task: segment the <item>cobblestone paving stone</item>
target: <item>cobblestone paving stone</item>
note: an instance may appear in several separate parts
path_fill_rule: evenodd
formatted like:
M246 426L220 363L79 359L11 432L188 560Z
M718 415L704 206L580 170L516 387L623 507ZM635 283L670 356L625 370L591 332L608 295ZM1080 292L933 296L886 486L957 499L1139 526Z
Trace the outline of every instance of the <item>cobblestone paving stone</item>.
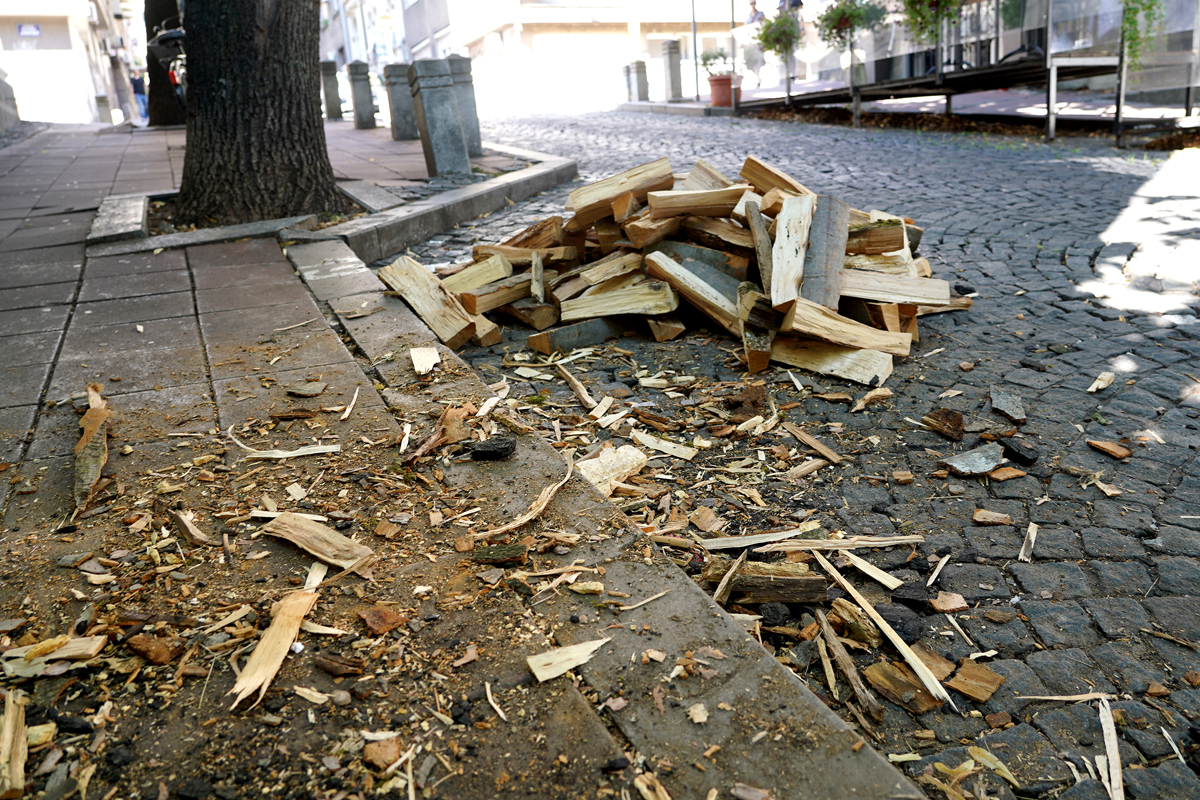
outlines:
M503 121L485 125L485 139L578 158L583 183L665 155L680 172L702 156L732 177L748 152L777 164L815 191L835 195L856 207L912 215L926 232L921 248L938 276L978 296L971 312L922 318L920 345L895 369L891 408L856 416L810 399L798 410L806 421L841 421L850 432L888 432L875 452L863 450L837 481L813 480L802 505L836 515L848 532L889 535L900 529L927 535L915 560L904 547L867 556L874 563L922 586L931 568L928 556L952 555L937 588L963 593L974 607L957 616L977 646L972 647L920 601L911 603L923 616L907 631L953 662L988 647L998 651L990 666L1008 679L986 704L951 693L963 717L946 708L915 718L889 703L882 729L885 753L918 753L923 760L906 765L914 775L935 760L954 766L968 759L966 745L983 745L1007 763L1021 783L1015 790L989 773L965 786L992 797L1059 795L1077 800L1106 796L1084 761L1104 752L1094 706L1022 699L1027 695L1119 692L1121 754L1129 797L1200 797L1193 746L1198 742L1200 652L1143 630L1200 642L1200 464L1200 332L1195 239L1200 223L1196 172L1189 188L1175 160L1114 150L1104 142L1068 139L1050 146L1013 139L845 129L740 120L610 114ZM927 477L936 467L927 449L948 455L978 445L970 435L958 445L908 423L937 405L986 414L992 384L1020 393L1029 415L1020 435L1040 454L1025 478L1001 483ZM411 250L431 266L461 260L475 242L496 242L561 209L575 183L442 234ZM975 507L1009 513L1014 525L981 529L970 522ZM1123 441L1134 453L1118 462L1088 447L1086 439ZM1015 561L1029 522L1041 526L1032 564ZM919 479L908 487L860 478L909 468ZM1094 473L1124 493L1110 498L1065 468ZM505 344L465 354L477 366L498 363ZM914 616L875 588L880 610L897 620ZM1102 370L1116 373L1113 385L1092 395L1085 390ZM1009 727L990 731L980 714L1011 714ZM1190 770L1173 755L1160 727L1188 754ZM810 688L825 698L819 665L805 676ZM1170 696L1146 696L1152 682L1163 685ZM1076 785L1067 762L1085 779ZM878 656L858 656L860 669ZM963 394L938 401L948 388ZM733 371L713 378L739 380ZM914 734L932 728L933 740Z

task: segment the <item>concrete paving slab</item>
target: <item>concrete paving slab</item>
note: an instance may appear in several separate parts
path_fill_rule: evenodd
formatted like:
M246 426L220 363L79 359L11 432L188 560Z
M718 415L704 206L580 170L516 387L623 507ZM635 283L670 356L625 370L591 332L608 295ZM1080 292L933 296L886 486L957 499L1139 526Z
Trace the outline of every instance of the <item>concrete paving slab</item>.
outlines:
M336 334L323 325L312 330L299 329L253 340L206 342L210 374L214 380L239 376L262 374L281 369L297 369L352 362L353 358Z
M216 408L207 382L140 392L126 393L110 393L107 386L104 395L114 413L109 446L115 460L120 460L115 451L127 444L136 445L153 442L180 442L179 434L206 434L217 427ZM26 458L40 459L71 454L79 436L79 412L70 402L42 411Z
M269 238L258 238L239 241L210 244L199 246L189 246L186 251L190 267L194 272L213 267L256 265L271 262L286 261L277 242Z
M207 345L230 342L239 343L252 343L261 340L274 340L276 336L312 326L314 330L328 326L321 311L310 298L305 301L283 306L272 306L269 313L258 309L244 309L200 315L199 320L203 338Z
M95 382L107 387L117 383L126 391L150 390L155 387L180 386L204 380L206 373L205 354L201 346L182 346L87 355L84 360L60 359L56 365L50 387L51 396L67 395L83 391L88 383Z
M93 277L89 274L85 276L79 293L78 302L83 303L104 300L131 298L148 295L159 295L177 292L185 292L191 290L191 277L187 270L145 272L139 274L104 277Z
M52 246L83 242L86 238L93 212L80 212L47 217L28 217L19 229L0 242L0 252L36 249Z
M88 358L134 351L189 346L199 347L201 343L197 321L194 317L184 316L136 323L128 322L105 326L72 325L64 338L59 359L87 362ZM142 331L136 330L140 324Z
M69 307L64 305L27 308L9 311L0 311L0 335L16 335L27 333L51 330L61 330L65 327L67 319L71 312Z
M249 291L248 287L236 286L196 291L196 304L200 314L205 314L249 308L262 308L301 303L311 302L310 295L306 288L297 282L283 283L254 284L254 291Z
M149 201L145 196L137 198L108 197L100 205L87 237L87 244L94 244L144 238L149 235L148 217ZM54 202L63 202L56 197Z
M27 405L0 409L0 463L10 464L20 461L24 456L26 448L26 440L34 422L37 406L33 405Z
M0 408L10 408L29 404L31 400L39 402L48 376L53 365L48 363L14 366L0 369Z
M165 250L160 253L142 253L103 257L88 258L88 278L99 278L162 271L168 271L188 268L184 250Z
M88 327L95 327L113 325L121 323L142 323L146 321L192 315L194 311L193 293L184 291L166 294L84 303L77 306L72 324Z
M198 290L209 290L242 287L266 287L272 285L295 284L295 273L286 261L272 261L266 263L247 265L214 266L193 270L194 287Z
M52 330L0 337L0 368L52 362L55 358L59 342L62 337L60 331Z
M286 370L212 381L222 430L232 425L239 426L251 420L266 421L271 413L292 408L314 409L349 404L357 387L360 391L356 410L384 409L384 404L370 381L353 362L294 370ZM312 429L302 424L292 426L290 432L272 431L271 438L281 443L272 447L295 447L327 434L340 435L354 426L338 425L329 413L322 421L327 427ZM328 386L320 396L313 398L293 397L286 392L288 386L315 377Z
M0 293L0 311L36 308L51 305L60 305L70 303L75 294L76 283L71 282L29 286L6 289Z

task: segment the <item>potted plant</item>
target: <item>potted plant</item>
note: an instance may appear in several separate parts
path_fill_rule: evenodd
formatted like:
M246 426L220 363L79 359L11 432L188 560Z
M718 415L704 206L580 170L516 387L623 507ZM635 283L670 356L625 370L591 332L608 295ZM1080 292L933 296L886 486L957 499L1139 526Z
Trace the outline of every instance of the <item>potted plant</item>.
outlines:
M729 67L727 53L722 49L704 51L700 57L701 67L705 70L710 88L711 105L715 107L732 107L733 85L733 74Z
M792 14L780 13L774 18L762 22L757 41L765 52L771 52L784 64L787 71L786 83L790 98L791 70L791 58L801 40L802 35L799 21Z
M884 16L883 9L865 0L838 0L819 17L817 24L818 36L828 45L836 50L848 50L850 54L850 84L854 85L854 61L853 42L858 31L874 27Z

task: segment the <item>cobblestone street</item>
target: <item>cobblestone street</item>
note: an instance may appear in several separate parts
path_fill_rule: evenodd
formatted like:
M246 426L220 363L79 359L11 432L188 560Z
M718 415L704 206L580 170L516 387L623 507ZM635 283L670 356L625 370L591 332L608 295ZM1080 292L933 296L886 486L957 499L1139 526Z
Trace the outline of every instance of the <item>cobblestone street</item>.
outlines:
M813 507L850 534L922 533L926 540L914 559L906 547L870 554L868 560L921 588L941 555L952 556L932 588L962 594L972 608L956 616L971 644L918 596L877 597L893 625L955 663L973 653L995 649L989 666L1007 680L983 705L952 693L962 715L945 708L916 717L885 701L883 753L918 753L922 760L901 765L914 775L936 760L954 768L968 758L967 745L983 745L1007 763L1020 781L1019 796L1108 797L1089 762L1105 751L1094 704L1031 700L1030 696L1114 693L1126 790L1133 797L1190 798L1200 796L1200 783L1164 734L1185 748L1200 741L1193 726L1200 717L1200 624L1195 595L1200 594L1200 333L1197 276L1200 271L1200 161L1195 150L1168 156L1113 149L1108 139L1067 139L1051 145L1004 138L843 129L768 122L638 114L511 120L485 125L484 139L578 158L584 183L666 155L680 173L702 157L732 177L747 153L765 158L812 189L859 207L910 216L926 230L920 253L961 293L978 292L973 310L923 318L921 340L888 383L897 394L887 410L860 415L810 397L790 413L809 423L841 422L848 434L881 435L835 477L811 482L799 507ZM958 445L912 423L935 407L986 413L993 385L1019 392L1028 415L1013 462L1029 474L1003 482L930 478L940 457L981 444L971 433ZM432 239L412 252L430 266L459 260L476 241L495 242L560 209L574 183ZM1119 461L1088 446L1087 439L1121 442L1133 455ZM1010 515L1012 525L981 527L971 522L976 508ZM1039 526L1031 564L1016 560L1030 522ZM1014 797L1013 789L988 772L986 797ZM818 662L805 676L811 689L826 698ZM1087 388L1105 370L1117 376L1111 386L1090 394ZM490 354L466 354L476 367L499 360L501 345ZM906 486L884 479L896 470L910 470L917 479ZM767 384L790 384L785 371L766 372Z

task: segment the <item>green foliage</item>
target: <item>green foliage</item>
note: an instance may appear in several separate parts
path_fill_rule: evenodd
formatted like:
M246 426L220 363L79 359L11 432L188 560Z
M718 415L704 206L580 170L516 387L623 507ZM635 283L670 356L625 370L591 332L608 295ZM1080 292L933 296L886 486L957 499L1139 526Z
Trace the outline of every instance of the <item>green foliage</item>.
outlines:
M790 14L780 14L774 18L764 21L761 25L757 40L763 50L774 54L782 60L788 59L795 50L801 39L801 31L798 20Z
M1023 24L1026 3L1025 0L1002 0L1001 7L1001 21L1003 30L1011 30L1020 29Z
M1127 68L1132 72L1140 67L1142 54L1151 38L1164 19L1164 0L1124 0L1122 22L1122 33L1126 49Z
M931 42L936 40L944 21L958 19L961 11L961 0L903 0L903 9L907 26L917 40Z
M728 65L728 55L724 49L718 49L716 50L707 50L702 53L700 57L700 64L709 77L729 74L731 70Z
M823 42L838 50L846 49L850 46L857 31L872 28L884 18L884 9L865 0L838 0L824 12L817 21L818 33Z

